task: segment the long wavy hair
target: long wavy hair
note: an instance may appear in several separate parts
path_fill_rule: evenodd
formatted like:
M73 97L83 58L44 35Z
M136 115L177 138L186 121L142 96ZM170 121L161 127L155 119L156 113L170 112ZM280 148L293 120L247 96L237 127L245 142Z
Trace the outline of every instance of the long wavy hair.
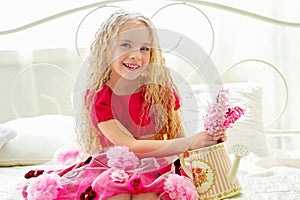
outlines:
M155 28L150 19L138 13L129 12L124 10L119 10L112 14L101 26L96 35L96 37L90 48L91 54L88 61L89 65L85 84L83 88L86 91L93 91L91 92L83 92L81 96L82 106L80 110L81 119L79 124L76 125L80 127L78 137L81 147L88 153L97 153L101 148L99 135L99 131L92 122L92 115L95 97L95 92L101 89L109 79L111 73L109 56L116 38L124 24L129 21L137 21L142 22L149 28L152 38L152 42L150 50L150 62L142 79L144 83L145 99L143 106L142 116L146 114L151 105L156 104L161 106L152 106L151 108L155 115L154 121L156 125L157 133L155 136L155 140L170 139L178 137L182 137L183 133L181 125L181 110L179 110L180 115L174 111L175 101L174 93L175 91L180 99L180 97L171 77L169 69L165 65L165 61L162 55L162 51L159 45L158 37L156 33Z

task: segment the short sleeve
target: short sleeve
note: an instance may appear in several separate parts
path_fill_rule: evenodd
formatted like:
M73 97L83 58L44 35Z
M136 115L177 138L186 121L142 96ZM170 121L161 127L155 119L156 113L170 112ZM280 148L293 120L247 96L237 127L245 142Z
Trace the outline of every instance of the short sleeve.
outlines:
M111 100L112 92L106 88L104 88L104 89L97 92L95 98L94 111L96 120L95 118L93 121L97 123L109 120L114 118L113 111L112 113Z

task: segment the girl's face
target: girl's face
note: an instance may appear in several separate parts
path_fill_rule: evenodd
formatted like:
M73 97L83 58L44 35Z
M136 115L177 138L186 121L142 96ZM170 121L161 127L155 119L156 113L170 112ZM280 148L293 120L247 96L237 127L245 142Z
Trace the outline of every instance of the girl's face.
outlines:
M123 79L128 80L136 80L145 70L150 60L151 36L150 30L143 22L137 21L130 21L126 23L121 28L116 41L116 45L113 49L111 66L112 72L112 77L116 76Z

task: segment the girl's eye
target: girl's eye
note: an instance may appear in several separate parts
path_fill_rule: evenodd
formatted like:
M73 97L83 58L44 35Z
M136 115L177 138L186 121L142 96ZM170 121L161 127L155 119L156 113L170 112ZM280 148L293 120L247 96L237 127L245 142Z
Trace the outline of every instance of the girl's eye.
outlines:
M140 50L143 51L149 51L151 49L148 47L141 47Z
M132 46L128 43L122 43L121 46L123 47L130 48Z

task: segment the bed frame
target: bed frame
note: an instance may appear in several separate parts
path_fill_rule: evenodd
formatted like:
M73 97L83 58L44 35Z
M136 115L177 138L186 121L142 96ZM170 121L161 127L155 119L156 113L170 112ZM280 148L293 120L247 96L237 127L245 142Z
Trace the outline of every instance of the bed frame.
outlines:
M286 119L292 109L290 104L292 95L289 83L283 72L284 66L276 66L266 59L251 56L245 56L227 60L224 64L217 61L220 53L220 48L219 44L221 36L219 30L222 23L215 21L214 14L219 12L223 15L234 15L241 20L251 19L253 23L261 23L271 26L294 29L300 29L300 23L280 20L222 4L207 1L189 0L181 1L165 0L153 5L152 11L140 1L134 0L107 0L79 6L8 30L0 30L0 37L9 37L19 32L26 31L68 16L82 14L78 21L73 22L77 25L74 31L74 49L47 50L49 57L43 55L43 50L38 50L38 54L43 56L36 60L19 67L22 69L15 69L6 86L0 86L8 95L0 109L5 113L0 120L2 122L17 118L37 116L47 114L72 115L72 94L78 71L87 54L88 47L80 44L80 35L88 23L90 18L103 11L129 7L145 13L155 22L168 8L187 8L198 14L201 18L201 24L206 27L205 33L211 43L205 43L203 65L210 63L215 67L217 76L211 77L209 83L254 82L263 86L263 107L265 131L272 147L282 149L300 148L296 145L300 139L300 129L290 129L280 124ZM182 53L189 47L190 42L194 40L185 35L181 35L176 32L171 32L178 38L173 41L171 47L164 48L164 54L171 67L174 62L179 62L182 66L171 68L177 75L182 73L188 83L208 83L199 68L197 58ZM51 61L51 55L66 57L57 62ZM271 76L273 80L272 84L264 80L266 76ZM12 54L7 52L0 52L0 58ZM57 84L58 90L53 91L53 84ZM271 100L276 98L279 102L275 104ZM265 73L257 74L258 70ZM27 103L32 102L36 105L31 105ZM0 77L6 76L4 72ZM21 94L26 100L20 98ZM20 90L25 91L22 95ZM0 62L0 66L5 64ZM38 77L43 74L43 78ZM179 48L181 44L183 48Z
M36 71L41 70L47 72L52 71L53 76L60 72L61 78L68 82L68 87L63 89L69 93L72 93L72 88L76 78L76 73L80 66L86 52L86 49L79 47L80 33L89 17L98 12L105 11L105 8L117 9L123 6L126 8L126 4L133 5L138 1L127 1L116 0L112 1L102 1L82 6L61 12L35 21L9 30L1 30L0 35L5 36L33 28L37 26L51 22L60 18L82 12L86 13L80 21L73 23L78 24L74 36L75 46L73 50L77 52L72 55L75 62L72 63L75 69L69 70L68 66L56 64L51 62L47 62L47 59L34 63L28 65L30 66L22 66L23 69L17 73L15 78L11 82L11 88L9 88L10 105L13 115L1 120L3 121L24 115L24 105L20 104L17 91L20 86L20 82L24 80L24 75L28 76ZM236 81L249 81L258 82L256 75L240 78L234 77L232 72L239 73L245 70L250 74L259 68L270 72L276 81L277 86L282 91L282 95L280 99L281 103L277 104L281 106L276 112L269 115L270 108L263 108L268 110L264 110L265 126L267 131L271 134L275 134L285 128L278 125L287 109L289 100L289 89L287 81L282 72L275 66L267 60L263 60L259 58L242 58L227 66L218 65L216 67L223 82L233 82L232 77ZM257 14L229 6L206 1L187 0L185 1L163 1L159 6L155 6L149 14L154 21L161 13L172 7L186 7L199 13L206 24L207 33L211 34L210 36L211 43L206 50L208 57L212 57L214 52L219 52L215 49L217 36L215 29L218 29L209 15L212 11L233 14L239 17L243 17L250 18L254 20L274 26L278 26L292 28L300 28L300 23L288 22ZM35 101L42 101L39 108L32 108L34 111L29 115L38 115L44 112L57 112L61 114L71 114L72 111L70 98L65 97L63 101L60 93L52 93L48 91L46 85L44 91L32 91L36 97ZM192 67L187 77L188 81L192 81L201 82L201 75L193 63L190 63ZM243 65L248 63L254 63L260 66L256 69L247 70ZM167 53L176 56L176 53L182 53L171 48ZM269 96L276 97L265 89L264 98ZM282 130L291 134L298 133L298 131L292 131ZM263 106L269 105L269 100L267 97ZM260 83L264 86L271 87L262 81ZM180 43L180 37L174 47ZM189 59L188 57L183 59ZM70 58L69 62L72 62ZM178 73L181 73L179 69Z
M218 37L221 37L217 31L220 21L214 24L213 19L214 12L235 15L236 17L253 19L259 23L264 23L267 25L278 26L288 28L300 28L300 23L284 21L276 19L226 5L205 1L188 0L184 1L177 1L167 0L155 5L151 11L144 11L155 21L163 13L167 10L173 7L187 8L191 11L198 12L201 17L199 24L206 29L205 32L210 41L205 50L212 62L216 62L216 67L223 83L235 81L246 81L257 82L267 89L264 90L264 122L266 130L271 134L280 134L283 132L287 132L287 128L280 126L280 120L288 120L282 117L286 114L289 101L289 87L286 79L281 71L284 66L275 66L267 60L253 57L241 58L229 62L228 66L217 62L219 56L220 50L216 49ZM76 74L86 54L88 46L85 48L79 47L80 39L80 33L85 27L85 25L92 16L100 12L106 12L107 8L112 9L116 9L130 5L134 5L138 1L113 0L115 1L101 1L81 6L64 11L9 30L0 30L0 36L5 36L31 29L67 16L82 12L86 13L80 20L73 23L77 25L74 36L74 53L71 59L64 61L70 63L62 64L51 63L51 57L33 63L26 66L21 66L21 70L17 71L14 79L10 80L10 86L3 89L9 93L9 99L3 107L10 107L13 114L5 113L7 117L3 117L2 121L26 115L37 115L45 113L52 113L71 114L72 110L71 101L66 95L62 97L62 93L52 93L47 90L47 86L40 90L34 91L30 91L36 96L33 102L39 102L38 108L33 106L31 107L31 113L26 113L24 110L25 105L20 102L19 94L18 90L23 81L34 73L42 69L42 73L49 73L55 77L59 72L61 80L68 82L68 87L61 88L68 93L72 93L72 88L76 79ZM185 78L190 82L203 82L203 76L198 72L199 66L195 66L192 59L187 56L183 58L180 51L170 48L165 53L174 57L179 55L181 60L190 59L185 67L189 68L189 73ZM269 96L276 97L276 91L269 89L275 83L282 93L280 97L276 112L274 112L274 105L270 106L270 101ZM268 73L268 76L272 76L276 81L271 85L265 82L262 74L258 79L256 72L261 70L264 73ZM246 72L250 75L246 77L238 77L236 74ZM174 41L174 48L179 45L181 39L179 35L178 41ZM298 130L288 131L291 134L299 133ZM144 6L136 5L136 10L142 9ZM257 67L246 68L250 64ZM182 70L174 68L180 74ZM71 62L73 69L69 67ZM28 111L28 104L26 108Z

